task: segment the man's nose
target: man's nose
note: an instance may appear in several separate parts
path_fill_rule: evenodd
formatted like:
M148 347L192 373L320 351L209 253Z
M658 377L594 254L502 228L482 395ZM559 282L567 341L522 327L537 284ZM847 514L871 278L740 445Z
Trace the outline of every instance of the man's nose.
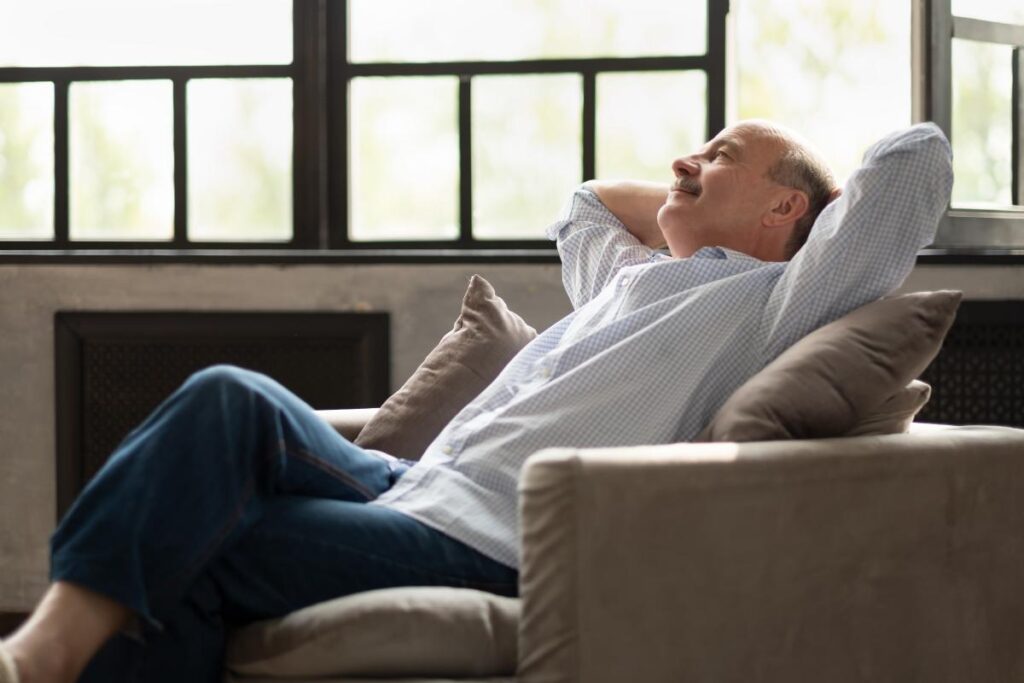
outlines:
M672 164L672 170L676 176L691 175L697 175L700 171L700 164L696 162L693 158L688 156L675 159Z

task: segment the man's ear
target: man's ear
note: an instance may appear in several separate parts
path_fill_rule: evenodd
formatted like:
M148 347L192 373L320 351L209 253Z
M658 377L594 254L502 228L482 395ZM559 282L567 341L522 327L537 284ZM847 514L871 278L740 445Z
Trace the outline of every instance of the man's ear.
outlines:
M809 211L809 199L803 191L792 188L785 188L783 192L777 195L771 207L763 216L763 224L767 227L776 227L793 224Z

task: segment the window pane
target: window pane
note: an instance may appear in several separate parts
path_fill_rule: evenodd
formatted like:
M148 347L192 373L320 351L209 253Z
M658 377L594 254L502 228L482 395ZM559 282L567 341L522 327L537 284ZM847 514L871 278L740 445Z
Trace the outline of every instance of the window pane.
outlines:
M822 153L841 182L859 166L865 150L888 131L911 124L911 57L910 2L885 0L757 0L734 4L737 35L738 83L738 118L768 118L790 127L806 136Z
M544 228L554 220L567 195L581 180L581 123L582 89L581 78L576 75L512 76L478 77L473 80L473 160L474 232L476 237L485 239L544 238Z
M193 240L289 240L292 235L292 85L289 79L199 79L188 82L187 103L189 238Z
M349 17L351 57L354 62L381 61L513 60L534 58L703 54L706 48L706 6L704 0L670 3L659 0L519 0L351 0Z
M627 178L670 182L672 178L671 163L678 154L692 152L704 142L706 127L706 77L703 71L690 72L601 74L597 79L596 172L599 178Z
M957 16L968 17L997 22L1024 24L1024 5L1018 0L952 0L952 15Z
M53 86L48 83L28 83L15 85L0 85L0 239L44 239L53 237L54 172L53 107Z
M171 81L152 81L73 83L69 93L70 153L70 237L75 239L170 239L173 235L173 110Z
M356 78L350 85L351 145L350 199L351 212L350 238L358 241L455 239L458 235L458 187L457 78L451 77L404 78Z
M0 66L144 65L241 64L291 63L292 59L292 21L290 0L88 0L8 0L3 3L3 17L0 21Z
M1009 46L995 45L954 39L952 51L952 131L954 178L952 204L959 206L1005 206L1011 204L1011 157L1012 147L1011 114L1012 50Z

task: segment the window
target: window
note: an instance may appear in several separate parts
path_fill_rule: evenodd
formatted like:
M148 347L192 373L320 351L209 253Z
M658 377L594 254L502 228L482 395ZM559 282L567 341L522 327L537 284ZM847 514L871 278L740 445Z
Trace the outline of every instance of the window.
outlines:
M448 0L164 0L142 3L131 0L38 0L11 5L0 30L0 248L12 250L89 250L128 254L161 250L173 256L218 249L237 254L294 251L429 249L551 249L542 232L574 185L594 175L669 178L672 153L694 147L724 125L726 0L704 0L666 5L658 0L526 0L519 2Z
M403 249L450 258L469 249L510 258L550 258L551 246L541 234L573 185L589 177L668 179L671 156L694 148L726 125L727 80L732 118L768 117L804 132L833 162L841 181L853 170L866 146L889 130L923 119L937 120L954 144L956 180L951 206L940 227L937 246L952 249L1024 248L1024 145L1022 141L1024 9L1001 0L696 0L667 4L658 0L431 0L96 0L37 0L11 4L0 27L0 249L133 255L163 253L169 259L216 251L231 257L344 253L387 260Z
M921 78L916 82L915 105L921 118L934 120L948 135L953 147L955 180L951 205L941 223L935 246L959 250L1024 248L1024 81L1024 5L996 0L915 0L915 35Z
M191 248L239 243L300 243L303 236L293 231L293 136L293 109L308 105L292 89L307 66L293 44L293 16L304 16L289 0L164 0L160 2L39 0L29 3L10 3L0 28L0 241L0 247L79 249ZM239 29L239 16L245 16L244 31Z

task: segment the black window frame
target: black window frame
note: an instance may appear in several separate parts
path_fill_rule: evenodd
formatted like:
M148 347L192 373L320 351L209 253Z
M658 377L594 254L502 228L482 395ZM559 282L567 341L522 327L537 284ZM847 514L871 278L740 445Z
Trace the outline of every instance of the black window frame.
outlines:
M348 57L348 0L293 0L293 60L291 64L269 65L0 67L0 83L51 82L54 88L54 238L0 241L0 262L31 260L78 260L126 262L152 261L263 262L303 260L350 260L358 262L485 260L507 262L553 261L558 258L547 240L481 240L472 236L471 86L474 75L579 73L583 84L582 177L594 177L596 133L596 78L599 73L638 71L704 71L707 77L705 133L708 140L725 126L726 56L726 22L730 0L707 0L706 45L705 54L645 57L552 59L410 63L352 63ZM453 76L459 79L460 234L456 240L354 242L349 235L348 83L361 76L411 76ZM293 86L292 239L286 242L213 241L189 242L187 235L187 82L196 78L268 78L291 78ZM173 86L174 228L173 240L70 240L69 226L68 90L72 82L150 80L170 80Z

